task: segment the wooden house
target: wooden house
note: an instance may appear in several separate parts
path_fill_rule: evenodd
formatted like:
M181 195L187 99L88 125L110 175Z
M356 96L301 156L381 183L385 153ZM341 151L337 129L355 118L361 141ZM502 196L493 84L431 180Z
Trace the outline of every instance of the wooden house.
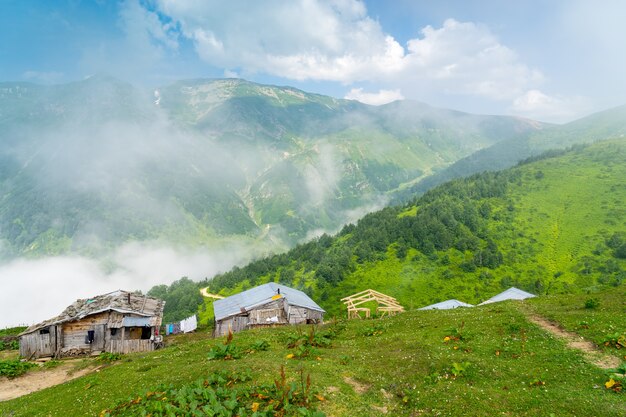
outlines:
M215 316L215 336L228 335L229 329L235 332L257 327L266 327L279 325L317 323L322 323L325 311L303 292L274 282L259 286L220 300L216 300L213 304Z
M125 353L155 350L155 346L160 340L158 330L162 320L164 301L145 295L139 295L120 290L88 299L79 299L67 308L58 316L30 327L20 334L20 355L28 359L44 357L62 357L101 353L99 352Z

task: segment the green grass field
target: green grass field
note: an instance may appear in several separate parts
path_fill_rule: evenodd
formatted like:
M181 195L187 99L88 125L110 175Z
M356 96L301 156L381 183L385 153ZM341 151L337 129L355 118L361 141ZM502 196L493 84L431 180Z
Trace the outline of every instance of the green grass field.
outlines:
M150 353L129 355L96 373L17 399L0 403L0 416L93 416L121 401L129 401L157 389L160 385L185 386L216 371L228 371L236 375L250 372L252 380L240 384L274 383L284 365L287 378L296 381L301 373L310 376L313 402L308 406L331 416L416 416L420 415L463 416L622 416L626 414L626 396L603 387L609 378L607 372L585 362L581 353L566 348L563 342L527 321L522 311L529 309L544 313L553 320L561 321L565 327L596 340L595 329L605 329L612 326L626 332L623 319L625 286L594 295L600 303L595 309L584 308L585 296L540 297L526 302L507 302L469 309L442 311L411 311L392 318L349 321L332 321L317 329L317 336L328 335L331 346L300 350L286 347L299 333L308 335L309 327L287 327L243 332L235 335L231 345L242 351L242 358L233 360L208 360L208 353L216 346L223 346L223 339L211 339L206 332L169 338L169 347ZM246 352L261 340L267 341L270 347L264 351ZM580 329L574 323L581 319L592 323L588 329ZM245 408L252 416L253 399ZM606 349L610 354L620 355L623 351Z

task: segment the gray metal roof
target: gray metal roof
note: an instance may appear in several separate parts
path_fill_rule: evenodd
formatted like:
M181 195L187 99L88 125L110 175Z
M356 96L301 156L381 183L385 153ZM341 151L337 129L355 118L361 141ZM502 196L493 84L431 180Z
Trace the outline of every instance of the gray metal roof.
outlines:
M537 297L532 294L519 289L514 287L512 287L504 291L479 304L480 305L488 304L508 300L522 300L528 298Z
M280 288L280 295L291 305L302 307L322 312L326 312L303 292L283 285L271 282L250 289L226 298L215 301L213 304L215 320L221 320L227 317L240 314L257 306L265 304L272 301L272 297L276 296Z
M438 309L438 310L453 309L459 307L473 307L473 305L466 303L460 301L455 299L448 300L437 303L420 308L417 310L421 310Z

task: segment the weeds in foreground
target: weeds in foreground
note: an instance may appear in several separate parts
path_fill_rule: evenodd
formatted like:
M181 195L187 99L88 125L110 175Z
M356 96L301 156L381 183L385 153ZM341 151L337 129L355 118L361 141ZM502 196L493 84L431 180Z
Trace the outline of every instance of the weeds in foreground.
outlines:
M250 374L245 372L236 373L216 372L205 378L179 388L167 387L160 387L118 403L113 408L104 410L100 413L100 417L108 417L130 415L143 415L162 416L177 415L200 416L206 415L227 417L231 416L278 417L294 416L311 417L321 417L325 415L316 410L315 403L325 399L312 391L310 375L305 375L304 370L299 370L297 380L289 380L282 366L278 378L271 384L255 385L248 387L235 385L252 380Z
M604 339L601 342L601 344L607 347L612 347L617 349L626 348L626 333L617 332L612 334L606 335Z
M286 356L288 359L297 358L313 358L320 359L319 352L316 348L326 348L331 346L331 338L335 337L336 333L324 333L317 331L316 326L310 326L308 333L304 333L299 327L295 335L290 335L287 340L287 348L295 350Z
M215 359L229 360L238 359L242 357L243 353L241 349L232 343L234 336L232 330L230 330L225 340L222 345L216 345L212 347L207 356L209 360L217 360Z
M5 350L19 350L19 342L18 340L14 340L7 342L3 340L0 340L0 351Z
M624 392L624 388L626 385L626 361L617 368L610 370L608 376L609 380L604 384L605 388L619 393Z
M36 367L37 365L33 363L24 361L24 362L17 359L15 360L0 360L0 376L5 376L9 378L14 378L21 375L25 373L30 369Z
M97 360L101 362L107 363L111 363L122 359L123 355L119 353L105 352L103 352L98 355Z

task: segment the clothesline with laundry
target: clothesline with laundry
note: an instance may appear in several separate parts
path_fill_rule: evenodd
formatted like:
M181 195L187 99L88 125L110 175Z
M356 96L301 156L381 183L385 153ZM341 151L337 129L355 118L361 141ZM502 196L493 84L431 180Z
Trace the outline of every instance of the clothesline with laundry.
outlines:
M165 325L165 334L167 335L171 334L186 333L194 331L197 329L197 319L196 315L191 316L179 322L173 323L169 323Z

